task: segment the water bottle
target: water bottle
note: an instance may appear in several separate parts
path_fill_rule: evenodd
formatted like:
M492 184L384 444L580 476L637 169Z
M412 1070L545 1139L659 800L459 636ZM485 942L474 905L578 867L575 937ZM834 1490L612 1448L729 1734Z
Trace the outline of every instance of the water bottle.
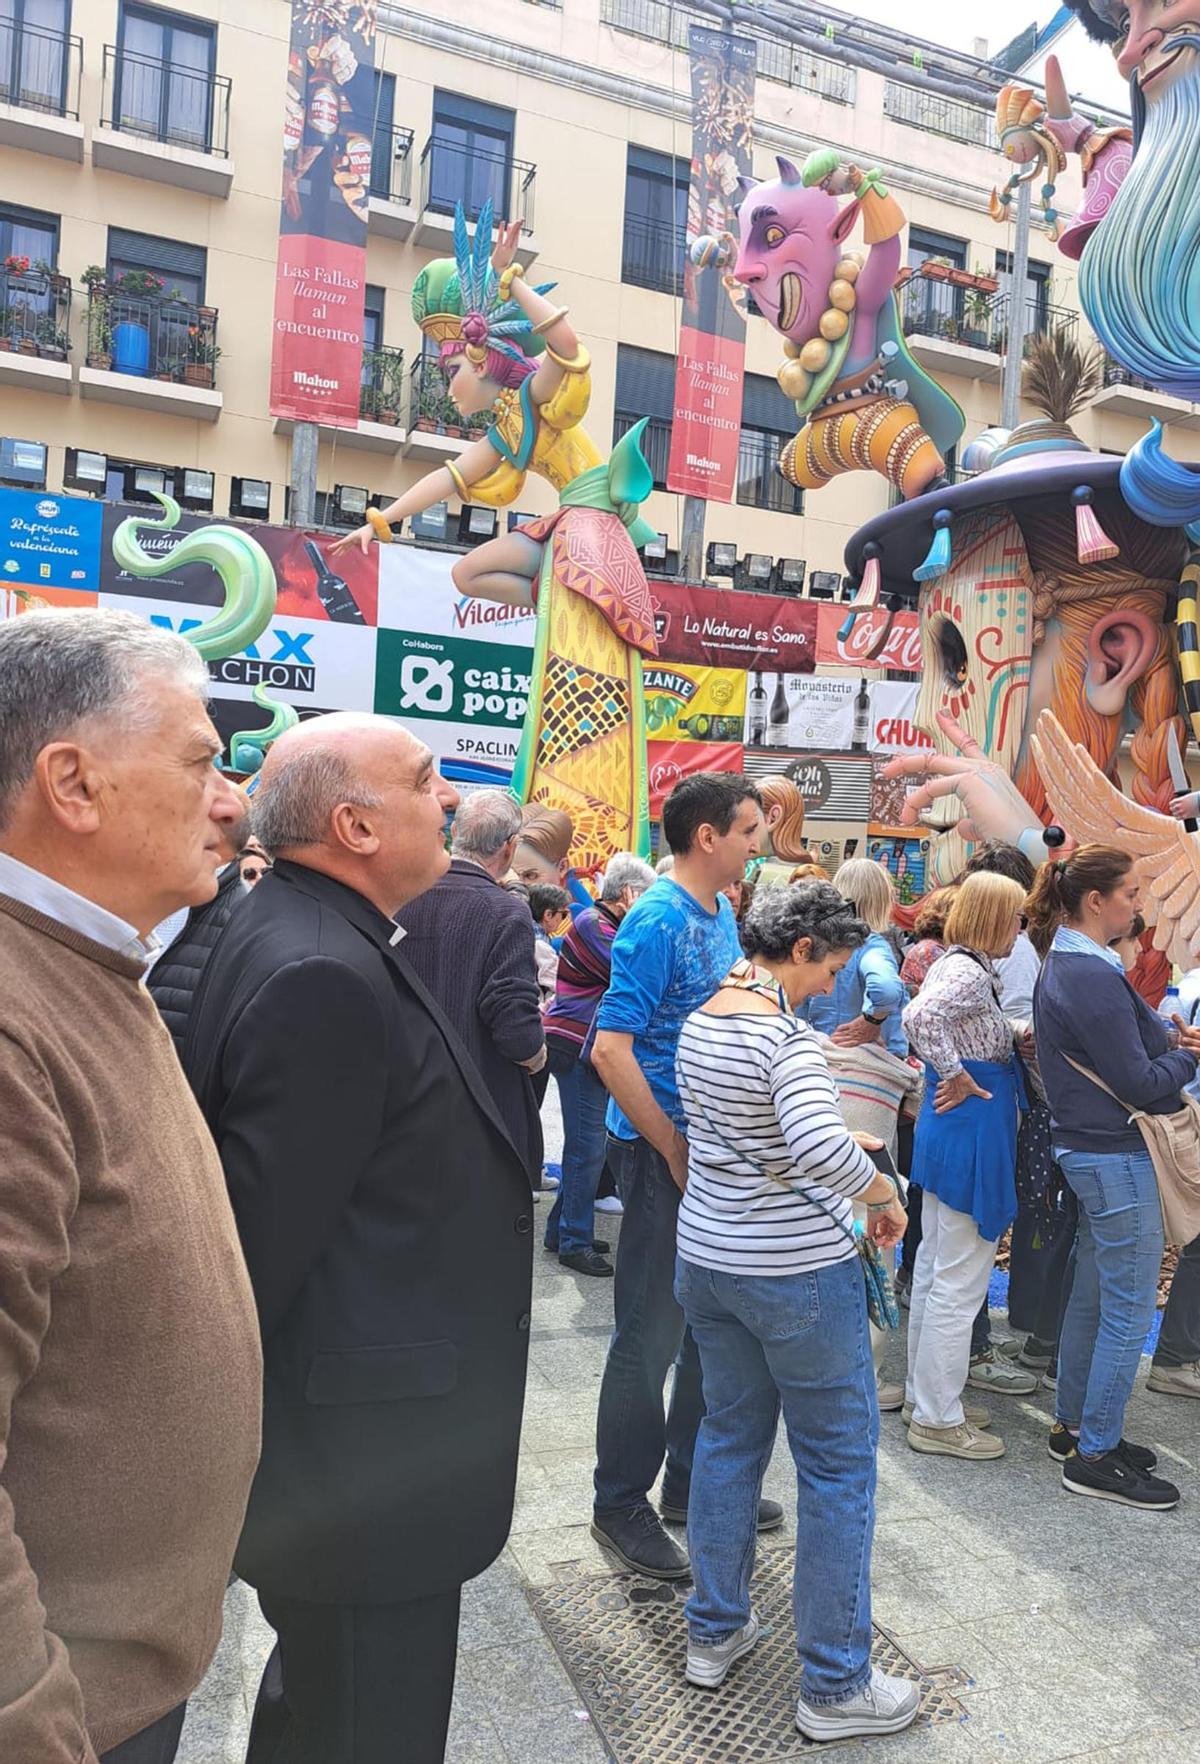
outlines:
M1158 1013L1164 1020L1173 1025L1173 1018L1177 1015L1184 1016L1180 1001L1179 987L1173 984L1168 986L1167 990L1158 1007Z

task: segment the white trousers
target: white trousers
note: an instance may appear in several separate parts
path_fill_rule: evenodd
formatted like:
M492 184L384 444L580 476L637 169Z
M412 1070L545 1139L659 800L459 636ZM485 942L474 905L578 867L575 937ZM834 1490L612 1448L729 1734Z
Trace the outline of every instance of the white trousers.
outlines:
M913 1420L923 1425L940 1428L960 1425L964 1419L961 1393L968 1377L972 1323L986 1292L995 1258L996 1241L982 1239L973 1218L949 1207L926 1190L922 1205L922 1237L913 1272L908 1338L908 1368L905 1399L913 1405Z

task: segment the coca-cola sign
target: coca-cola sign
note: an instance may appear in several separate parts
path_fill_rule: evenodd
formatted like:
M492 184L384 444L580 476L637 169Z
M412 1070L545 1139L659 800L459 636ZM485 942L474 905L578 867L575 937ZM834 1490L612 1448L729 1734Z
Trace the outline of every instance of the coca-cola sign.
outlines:
M866 609L855 616L849 634L843 639L838 634L847 620L847 606L824 604L818 608L817 637L817 662L863 669L881 669L920 672L921 654L918 617L915 611L901 611L891 615L881 606ZM874 653L882 628L890 620L887 635L879 654Z

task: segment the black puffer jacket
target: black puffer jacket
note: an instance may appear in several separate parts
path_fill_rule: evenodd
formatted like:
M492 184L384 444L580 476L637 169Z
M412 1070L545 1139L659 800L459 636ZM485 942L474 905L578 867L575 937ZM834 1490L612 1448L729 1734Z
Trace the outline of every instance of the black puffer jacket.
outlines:
M242 883L239 864L233 861L221 874L217 893L212 900L192 910L176 938L163 953L148 974L146 984L171 1034L180 1057L184 1057L186 1038L196 996L207 965L232 914L246 898L247 891Z

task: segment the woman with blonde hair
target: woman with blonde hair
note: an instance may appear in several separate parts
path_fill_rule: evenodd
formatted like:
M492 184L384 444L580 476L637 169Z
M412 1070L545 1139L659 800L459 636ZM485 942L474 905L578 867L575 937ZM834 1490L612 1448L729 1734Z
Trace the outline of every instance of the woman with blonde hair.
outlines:
M841 864L831 882L869 929L870 935L837 975L830 994L809 999L806 1009L807 1020L815 1030L828 1034L838 1045L850 1047L880 1040L890 1052L902 1058L909 1052L900 1016L907 995L900 977L897 955L887 936L896 896L891 877L883 866L868 858L852 858Z
M1014 1055L1014 1025L1002 1012L996 960L1009 955L1020 929L1024 890L1010 877L984 872L968 876L957 890L945 923L946 953L932 965L918 995L904 1010L904 1030L926 1066L925 1093L914 1136L912 1179L922 1187L922 1238L912 1279L905 1411L910 1446L917 1451L979 1461L1003 1456L1004 1443L983 1430L991 1420L986 1409L963 1404L962 1391L968 1379L972 1323L986 1294L998 1241L1016 1216L1016 1142L1022 1084Z

